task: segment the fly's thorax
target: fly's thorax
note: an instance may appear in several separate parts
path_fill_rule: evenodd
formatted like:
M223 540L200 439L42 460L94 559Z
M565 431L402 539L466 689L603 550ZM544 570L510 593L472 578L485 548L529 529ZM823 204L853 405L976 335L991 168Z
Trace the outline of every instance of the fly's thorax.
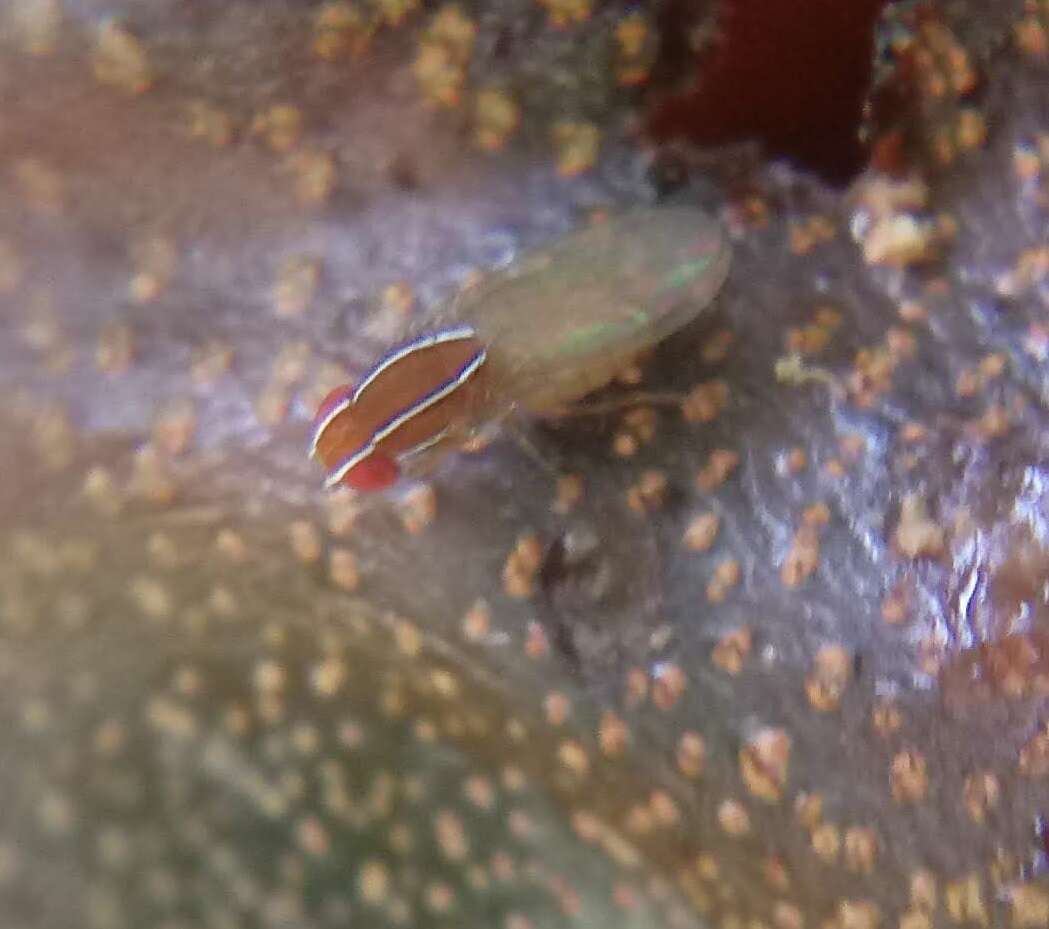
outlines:
M369 489L374 489L376 474L397 476L402 462L407 466L452 447L483 413L489 394L486 349L469 326L458 326L426 333L390 349L364 374L357 385L332 394L317 415L311 451L328 469L328 486L346 483L355 486L355 475L368 475Z

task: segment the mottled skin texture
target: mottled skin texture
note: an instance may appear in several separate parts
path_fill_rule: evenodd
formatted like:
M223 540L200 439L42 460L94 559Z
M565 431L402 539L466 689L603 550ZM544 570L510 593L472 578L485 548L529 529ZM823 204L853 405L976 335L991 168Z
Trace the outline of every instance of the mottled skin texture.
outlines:
M733 272L716 307L647 361L645 389L691 392L684 411L639 411L525 428L545 467L506 438L448 463L428 486L359 506L325 495L304 451L312 408L329 388L358 374L412 301L387 286L406 281L422 303L450 293L467 272L578 224L588 208L644 199L637 160L610 135L606 158L583 180L561 180L530 141L493 157L464 149L455 111L428 115L405 73L419 23L384 33L358 65L316 65L296 46L295 9L235 6L216 26L196 7L158 4L136 24L151 75L119 36L97 83L84 59L93 6L69 3L70 20L28 58L24 28L4 33L0 67L5 113L0 192L0 509L0 732L0 910L7 926L692 926L844 929L1049 925L1045 878L1019 879L1035 850L1034 815L1049 806L1049 747L1044 732L1046 381L1045 248L1047 72L1037 33L1015 3L936 16L886 80L902 82L901 105L874 128L882 159L847 195L754 157L707 152L686 195L736 230ZM289 98L303 107L301 138L250 136L251 115ZM232 116L231 138L207 138L187 138L185 104L202 99ZM208 84L207 55L185 53L211 44L243 55L220 59L233 77ZM343 70L384 76L373 96L325 92L352 83ZM405 151L428 153L410 193L396 164ZM926 187L885 188L889 167Z

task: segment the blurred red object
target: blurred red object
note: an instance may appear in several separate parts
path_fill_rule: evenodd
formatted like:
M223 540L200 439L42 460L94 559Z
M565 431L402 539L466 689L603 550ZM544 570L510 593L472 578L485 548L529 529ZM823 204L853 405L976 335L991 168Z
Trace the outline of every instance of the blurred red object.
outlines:
M708 52L699 59L693 85L657 99L650 114L649 131L660 141L683 137L703 145L750 139L760 140L769 155L784 157L835 182L845 181L861 168L866 154L858 133L873 67L874 27L885 0L725 0L720 8L717 35ZM686 2L670 5L662 35L680 37L687 26Z

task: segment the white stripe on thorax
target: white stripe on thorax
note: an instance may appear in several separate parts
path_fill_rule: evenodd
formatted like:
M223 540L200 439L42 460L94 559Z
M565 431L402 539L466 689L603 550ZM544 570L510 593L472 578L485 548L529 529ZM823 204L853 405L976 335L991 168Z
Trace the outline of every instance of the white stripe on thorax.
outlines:
M444 343L476 337L476 332L471 326L461 326L428 334L394 349L381 359L364 378L355 390L352 398L353 402L357 401L365 389L382 373L397 362L411 354Z
M315 427L309 451L309 459L316 457L317 447L321 437L333 420L352 405L353 400L352 395L347 397L332 408L321 422Z
M415 416L431 407L453 393L477 371L486 359L486 350L482 347L456 375L401 413L397 415L379 428L362 448L338 465L325 481L325 487L330 488L338 484L352 468L359 464L376 450L378 443L389 436ZM401 454L407 454L428 444L432 444L437 440L432 437Z
M383 372L398 361L417 351L448 342L476 337L476 332L471 326L461 326L428 334L392 350L386 355L366 374L364 379L347 398L335 405L315 428L312 437L309 452L309 459L315 458L319 440L332 421L357 401L364 390L368 386Z

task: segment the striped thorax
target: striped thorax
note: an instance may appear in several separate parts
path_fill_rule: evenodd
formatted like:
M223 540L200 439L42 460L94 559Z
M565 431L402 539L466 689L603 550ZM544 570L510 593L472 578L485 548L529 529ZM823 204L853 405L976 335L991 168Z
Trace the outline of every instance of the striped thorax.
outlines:
M405 462L439 445L462 437L475 420L484 398L486 350L471 325L459 325L423 335L395 347L382 356L355 387L339 387L324 400L316 418L309 455L321 459L328 472L326 486L333 487L341 483L360 489L378 489L396 480Z

